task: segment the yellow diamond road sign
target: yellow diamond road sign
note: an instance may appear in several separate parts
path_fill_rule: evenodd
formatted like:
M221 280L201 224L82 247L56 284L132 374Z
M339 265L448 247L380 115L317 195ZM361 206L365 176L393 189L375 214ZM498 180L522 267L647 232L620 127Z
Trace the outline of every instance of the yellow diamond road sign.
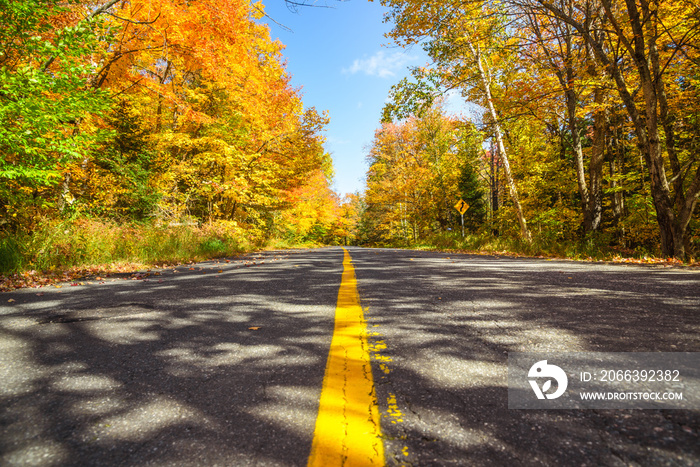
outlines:
M463 215L469 208L469 206L464 200L460 199L456 204L454 207Z

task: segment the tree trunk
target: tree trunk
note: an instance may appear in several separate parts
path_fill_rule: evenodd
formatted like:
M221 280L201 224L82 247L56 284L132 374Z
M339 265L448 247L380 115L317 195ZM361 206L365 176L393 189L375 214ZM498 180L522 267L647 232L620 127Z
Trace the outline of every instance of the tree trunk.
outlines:
M490 178L491 198L492 218L498 210L499 206L498 185L498 167L496 166L495 155L495 150L493 146L493 142L491 142L490 159Z
M590 219L590 231L595 231L599 229L602 220L603 198L603 169L606 145L606 136L608 125L607 111L603 109L596 112L594 116L594 124L593 145L591 153L591 158L589 162L589 172L590 194L588 210L588 214ZM597 105L601 105L604 100L604 90L599 88L594 91L594 101Z
M591 204L591 200L585 176L584 161L580 131L576 116L577 99L574 90L567 86L564 91L567 109L567 117L569 130L572 140L572 147L575 159L577 180L584 219L584 231L587 233L593 230L593 222L590 208Z
M637 71L637 77L643 96L644 108L640 109L629 90L623 73L619 66L619 57L608 55L602 44L594 39L589 17L585 25L579 22L571 15L545 0L537 0L541 6L579 31L590 46L599 62L604 65L608 73L613 79L635 129L639 147L650 174L650 187L655 208L661 243L661 251L664 256L686 259L686 232L700 193L700 167L698 167L692 181L685 191L679 183L673 196L665 173L663 149L659 128L660 124L672 129L665 110L665 96L662 70L659 65L656 44L660 34L657 30L659 20L649 7L654 5L643 1L638 7L637 0L624 0L630 33L619 25L611 0L601 0L604 11L617 47L621 47L632 59ZM669 132L666 136L667 151L670 156L670 165L673 171L678 169L674 135Z
M512 174L504 143L497 113L493 104L489 80L486 75L480 54L470 42L469 44L470 49L475 59L479 73L480 80L484 91L490 115L493 121L494 131L499 153L503 167L511 198L512 199L521 230L521 235L524 240L528 242L532 242L532 237L526 222Z
M162 129L162 116L163 96L160 91L158 94L158 101L156 113L156 125L155 132L160 133ZM161 86L163 85L169 73L171 66L171 62L168 60L164 71L162 76L159 77L159 81Z
M577 77L573 67L574 56L573 35L572 27L567 24L560 25L556 39L558 46L553 50L549 48L544 40L537 15L529 14L528 18L530 26L537 38L541 49L547 58L549 67L553 70L558 80L565 99L567 114L567 121L572 141L572 149L575 157L576 173L584 221L584 232L588 234L599 229L602 217L602 166L604 151L605 128L600 123L601 112L596 112L596 117L594 137L594 145L588 169L590 186L587 182L581 135L582 129L576 114L579 103L579 97L574 87L574 83ZM602 93L597 89L595 97L596 104L602 103ZM562 151L566 147L562 143Z
M613 158L609 162L609 171L611 179L611 187L613 192L612 203L612 212L615 223L619 223L622 218L624 210L624 200L622 192L618 188L618 184L616 178L618 172L621 172L622 164L618 164L617 160Z

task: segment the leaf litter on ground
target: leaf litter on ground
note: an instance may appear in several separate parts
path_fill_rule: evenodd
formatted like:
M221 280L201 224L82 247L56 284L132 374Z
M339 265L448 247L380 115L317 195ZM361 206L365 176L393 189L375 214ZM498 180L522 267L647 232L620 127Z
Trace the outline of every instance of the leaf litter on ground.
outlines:
M85 267L74 267L65 269L49 271L39 271L33 270L9 274L0 275L0 292L7 292L24 288L40 288L50 286L61 288L65 285L70 286L104 284L106 280L142 280L147 281L150 276L161 276L161 272L153 269L168 270L173 273L182 272L177 270L177 266L187 266L190 271L195 271L195 261L159 261L154 266L136 262L126 262L107 264ZM233 263L237 261L233 258L219 258L215 263ZM272 260L289 257L285 255ZM218 270L220 274L224 270ZM200 271L204 270L200 267ZM158 282L162 282L161 278Z

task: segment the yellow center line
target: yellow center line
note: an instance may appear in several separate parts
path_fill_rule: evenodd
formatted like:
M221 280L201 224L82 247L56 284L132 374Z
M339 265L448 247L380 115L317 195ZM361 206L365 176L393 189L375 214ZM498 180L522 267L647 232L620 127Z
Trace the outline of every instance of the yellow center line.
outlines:
M381 434L378 409L371 368L366 328L357 290L354 270L349 252L344 248L343 272L336 309L334 331L326 367L310 456L308 462L308 467L357 466L384 466L384 452Z

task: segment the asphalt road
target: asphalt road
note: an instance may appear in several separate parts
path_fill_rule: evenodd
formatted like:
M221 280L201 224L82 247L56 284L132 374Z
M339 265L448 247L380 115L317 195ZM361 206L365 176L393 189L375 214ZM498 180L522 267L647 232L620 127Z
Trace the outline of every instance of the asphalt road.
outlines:
M247 257L150 272L148 276L109 278L84 285L21 290L0 295L0 465L305 465L309 456L342 271L342 248L262 253ZM700 410L513 410L507 408L507 353L515 351L700 352L700 273L683 269L611 265L377 249L349 248L370 333L373 366L387 465L700 465Z

